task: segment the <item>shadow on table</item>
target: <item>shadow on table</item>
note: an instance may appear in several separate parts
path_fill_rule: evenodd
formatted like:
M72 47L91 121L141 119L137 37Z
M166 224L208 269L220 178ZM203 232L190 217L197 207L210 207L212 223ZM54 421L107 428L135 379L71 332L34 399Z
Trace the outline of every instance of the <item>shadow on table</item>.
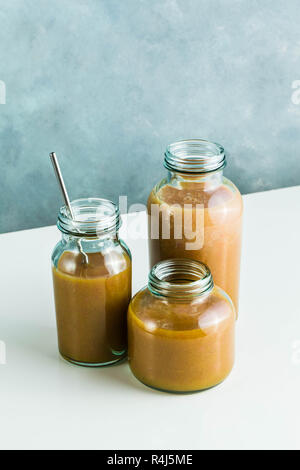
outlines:
M133 390L139 390L143 393L147 394L152 393L161 394L165 395L165 393L158 390L151 389L137 380L131 372L129 366L127 359L113 365L95 368L83 367L72 364L68 362L60 356L58 358L62 368L70 368L82 377L85 377L96 386L101 387L104 379L107 384L110 383L112 386L117 387L124 386Z
M12 350L16 351L16 356L20 355L22 360L26 359L31 362L34 361L35 358L40 361L47 359L48 360L52 360L57 358L57 338L55 328L38 326L36 324L30 323L24 323L22 324L18 323L17 328L15 324L7 330L8 350L10 345Z
M150 394L166 394L158 390L151 389L140 382L134 377L130 370L127 359L113 365L95 368L84 367L75 365L68 362L59 355L57 341L57 333L55 328L45 327L39 325L26 323L18 326L18 331L14 333L14 337L13 341L17 344L18 350L18 354L22 355L23 361L26 356L28 364L40 363L42 367L49 367L49 370L55 368L57 373L62 376L62 380L64 379L74 381L74 385L78 382L88 380L89 384L93 383L93 386L102 385L104 379L106 384L110 383L113 386L120 386L132 389L139 390L143 393Z

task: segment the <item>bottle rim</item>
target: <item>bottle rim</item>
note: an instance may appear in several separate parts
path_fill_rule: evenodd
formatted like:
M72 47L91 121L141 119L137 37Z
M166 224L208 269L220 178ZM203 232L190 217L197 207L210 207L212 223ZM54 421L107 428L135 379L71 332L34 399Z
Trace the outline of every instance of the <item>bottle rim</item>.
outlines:
M59 211L57 225L60 231L66 234L79 237L99 237L108 234L117 233L121 225L121 221L119 207L110 200L99 198L82 198L71 201L71 205L74 216L74 221L71 217L69 210L66 205L62 206Z
M226 157L224 148L220 144L202 139L190 139L175 142L169 145L166 150L164 156L164 165L167 170L183 173L191 174L201 174L223 169L226 165Z
M197 297L211 292L214 287L214 283L210 269L205 264L195 260L182 258L174 258L176 259L165 260L158 263L150 270L148 281L148 288L154 295L182 299Z

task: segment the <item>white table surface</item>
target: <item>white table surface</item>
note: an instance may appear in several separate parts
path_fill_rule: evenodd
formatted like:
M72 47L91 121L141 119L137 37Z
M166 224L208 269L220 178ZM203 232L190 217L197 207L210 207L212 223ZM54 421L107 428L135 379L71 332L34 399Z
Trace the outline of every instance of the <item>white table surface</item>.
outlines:
M237 351L235 368L229 378L220 386L205 392L188 395L174 395L152 390L139 383L130 373L127 363L108 368L90 369L73 366L58 357L50 262L50 254L60 235L55 226L0 235L1 272L0 295L0 338L6 345L6 365L0 365L0 449L188 449L273 449L300 448L300 215L300 187L290 188L244 196L245 209L240 308L240 315L237 325ZM128 240L134 258L134 292L146 283L148 267L147 244L146 239ZM141 214L139 220L145 221L145 214Z

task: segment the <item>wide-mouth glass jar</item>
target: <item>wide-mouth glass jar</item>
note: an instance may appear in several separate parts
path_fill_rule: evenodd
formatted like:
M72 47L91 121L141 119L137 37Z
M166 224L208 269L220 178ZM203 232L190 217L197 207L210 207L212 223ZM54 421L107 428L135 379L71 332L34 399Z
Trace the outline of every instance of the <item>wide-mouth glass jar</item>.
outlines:
M128 355L130 367L134 375L144 384L162 390L174 392L190 392L203 390L217 385L227 377L234 365L234 346L236 313L232 301L226 293L214 284L210 269L202 263L189 259L173 259L160 262L153 267L149 275L148 286L136 294L129 305L128 314Z
M208 265L216 283L229 294L238 310L243 205L240 192L232 182L223 176L226 160L225 152L222 146L218 144L199 139L193 139L176 142L168 146L165 153L164 165L168 171L168 176L154 187L148 199L149 241L150 260L151 266L162 260L174 258L191 258L202 262Z
M71 205L74 219L72 219L66 206L62 207L59 212L57 225L62 234L62 239L55 247L52 257L52 265L58 336L59 350L64 359L76 364L93 367L112 364L124 358L127 353L127 329L126 320L127 310L131 297L131 256L128 248L123 241L119 239L120 216L118 207L109 200L94 198L74 200Z

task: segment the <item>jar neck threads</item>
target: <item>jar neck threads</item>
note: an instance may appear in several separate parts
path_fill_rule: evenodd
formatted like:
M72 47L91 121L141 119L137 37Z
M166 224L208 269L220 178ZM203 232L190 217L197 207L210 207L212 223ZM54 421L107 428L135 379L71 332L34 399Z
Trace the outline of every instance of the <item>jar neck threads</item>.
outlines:
M209 268L204 264L191 259L171 259L169 260L161 261L152 268L149 275L148 286L149 290L155 295L180 299L186 299L200 296L201 295L208 294L214 287L213 279Z
M61 207L59 212L57 225L60 231L65 234L76 237L91 238L100 238L104 236L112 236L116 235L121 225L120 213L117 205L107 199L93 198L87 198L85 199L78 199L71 202L71 206L74 214L74 221L70 216L69 209L65 206Z
M168 146L165 153L164 165L168 170L185 174L198 174L207 173L223 169L226 165L226 158L224 148L219 144L200 139L194 139L190 140L184 140L173 143Z

